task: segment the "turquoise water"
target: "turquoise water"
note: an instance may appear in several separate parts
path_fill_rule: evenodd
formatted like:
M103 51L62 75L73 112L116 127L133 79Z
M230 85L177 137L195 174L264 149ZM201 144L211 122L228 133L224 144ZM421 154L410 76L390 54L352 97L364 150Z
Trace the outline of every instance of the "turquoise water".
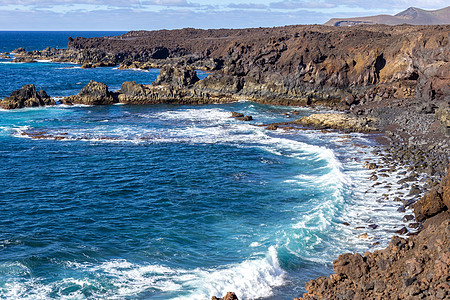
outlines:
M245 101L230 104L192 106L170 105L137 106L127 105L97 106L58 106L0 112L0 295L2 299L210 299L213 294L219 296L234 290L241 299L292 299L304 292L303 286L309 279L330 273L332 260L343 252L372 250L374 242L386 245L391 232L401 217L392 203L381 202L376 192L365 193L373 183L367 180L371 173L361 166L364 160L373 158L374 143L369 137L358 134L347 135L310 130L294 131L268 131L260 124L292 120L287 113L295 109L302 116L313 112L307 109L263 105ZM73 69L76 65L44 63L12 65L3 60L0 74L16 79L10 83L1 78L0 95L9 95L12 85L35 83L54 97L77 93L86 80L95 79L117 87L126 79L148 84L157 77L158 69L145 72L102 68L93 70ZM253 115L254 122L243 122L230 118L231 110ZM371 239L358 239L357 235L368 231L354 228L374 223L380 226L369 233ZM45 139L32 139L32 135L45 135Z

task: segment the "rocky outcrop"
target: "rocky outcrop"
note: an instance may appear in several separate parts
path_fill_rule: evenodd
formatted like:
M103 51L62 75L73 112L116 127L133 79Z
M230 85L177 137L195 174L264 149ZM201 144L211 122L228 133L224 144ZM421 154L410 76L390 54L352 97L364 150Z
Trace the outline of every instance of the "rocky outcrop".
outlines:
M195 70L191 68L177 68L168 66L164 66L160 71L160 73L157 78L153 83L153 85L167 85L179 87L187 87L192 85L201 80L198 78Z
M79 94L66 97L62 99L62 103L69 104L74 104L97 105L106 105L110 104L117 103L116 97L114 93L110 92L107 85L103 83L96 82L91 80L86 86L82 88Z
M14 109L28 107L35 107L49 105L55 105L55 101L48 96L46 92L42 90L36 92L35 86L32 84L23 86L21 89L12 92L9 97L3 99L0 103L0 108L7 109Z
M450 225L449 214L445 218L430 220L430 224L420 235L404 239L394 235L387 249L376 251L372 253L368 252L363 255L357 254L342 254L333 264L335 273L328 277L320 277L307 283L305 287L307 291L301 299L428 299L446 299L450 296L449 292L448 279L450 271Z
M376 128L370 125L375 121L373 118L363 117L359 117L352 115L336 113L328 113L324 114L313 114L309 116L299 119L293 122L294 124L321 129L335 129L344 131L361 132L367 132L376 131Z
M128 82L124 82L117 94L118 101L122 103L133 104L151 104L164 103L187 104L222 103L236 101L235 95L231 94L226 94L203 91L195 86L200 82L194 70L187 68L164 67L161 71L157 78L152 84L148 85L138 84L134 81Z
M443 200L443 187L439 185L431 190L414 205L414 211L417 221L421 222L428 218L432 217L448 209L446 205Z
M446 299L450 297L450 290L448 281L450 274L450 213L447 208L450 195L450 172L439 185L414 205L417 220L422 222L422 229L419 234L410 236L407 240L394 235L387 249L374 251L373 253L367 252L362 256L358 254L342 254L333 263L334 274L309 281L305 287L307 291L301 299Z
M236 112L232 111L234 112L231 112L231 117L232 117L238 120L245 121L252 121L253 119L254 118L250 115L245 115L241 113Z

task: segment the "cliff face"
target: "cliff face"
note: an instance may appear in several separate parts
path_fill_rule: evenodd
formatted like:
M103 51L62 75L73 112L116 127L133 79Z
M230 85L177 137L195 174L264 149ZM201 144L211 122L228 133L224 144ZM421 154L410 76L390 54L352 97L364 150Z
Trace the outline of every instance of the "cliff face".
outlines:
M235 93L247 98L267 101L284 99L285 104L304 104L316 101L336 101L350 94L363 95L376 86L381 97L412 97L416 95L430 99L441 100L448 96L450 75L449 48L449 38L450 26L388 26L378 25L346 28L322 26L294 26L229 30L202 30L192 29L132 32L116 37L70 39L67 50L48 49L20 55L50 58L57 61L69 61L101 65L120 64L122 68L133 67L147 68L168 65L187 65L197 68L214 71L213 75L196 87L207 92L216 91Z

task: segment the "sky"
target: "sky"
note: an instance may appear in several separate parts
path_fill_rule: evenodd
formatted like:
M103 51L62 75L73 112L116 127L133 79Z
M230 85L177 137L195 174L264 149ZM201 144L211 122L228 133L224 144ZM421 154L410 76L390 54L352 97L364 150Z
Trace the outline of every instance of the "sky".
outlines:
M427 9L439 9L450 5L450 0L369 0L365 1L349 0L229 0L216 1L194 0L36 0L0 0L0 30L80 30L117 31L171 29L188 27L197 28L234 28L267 27L301 24L322 24L333 17L352 17L382 14L395 14L411 6Z

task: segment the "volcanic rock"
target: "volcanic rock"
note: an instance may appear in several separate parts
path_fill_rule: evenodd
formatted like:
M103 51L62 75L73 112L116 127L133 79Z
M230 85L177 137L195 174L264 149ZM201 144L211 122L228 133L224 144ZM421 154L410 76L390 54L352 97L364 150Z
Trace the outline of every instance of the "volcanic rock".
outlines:
M35 86L32 84L23 86L21 89L11 92L10 96L0 101L0 107L4 109L13 109L27 107L34 107L48 105L55 105L55 101L48 96L46 92L42 90L38 91L35 90Z
M196 71L192 69L188 68L177 68L170 66L164 66L160 71L160 73L157 78L151 85L169 85L185 87L195 84L196 82L200 80L197 76Z
M414 205L414 212L416 216L416 219L420 222L441 212L447 208L443 201L442 196L442 188L436 187L430 191L416 203Z
M96 82L92 80L86 85L82 88L79 94L70 96L63 99L62 100L63 103L75 104L96 105L106 105L116 103L115 94L109 91L107 85L103 83Z
M352 116L344 114L330 113L324 114L313 114L309 116L294 121L295 124L298 124L303 126L312 127L319 129L336 129L345 131L366 132L374 131L377 129L369 125L375 120L367 117L360 117Z
M392 238L388 248L374 251L373 253L367 252L362 256L358 254L343 254L333 264L335 273L328 277L323 276L309 282L304 286L308 292L304 294L302 299L430 299L443 299L450 296L447 282L450 271L450 220L447 212L447 216L436 219L431 219L421 234L404 239L396 236Z

